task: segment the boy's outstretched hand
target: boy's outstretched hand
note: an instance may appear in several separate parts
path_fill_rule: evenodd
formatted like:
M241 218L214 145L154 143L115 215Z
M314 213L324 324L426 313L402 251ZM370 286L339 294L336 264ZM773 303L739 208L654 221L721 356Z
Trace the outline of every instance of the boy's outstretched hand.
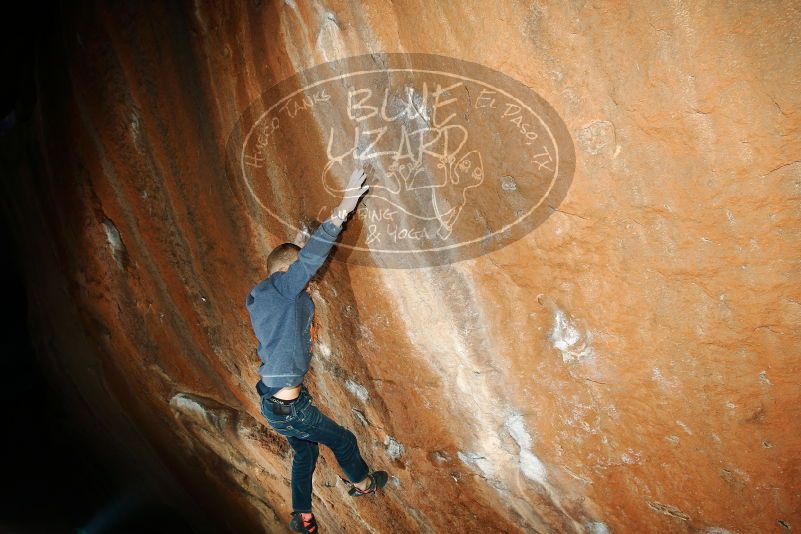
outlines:
M369 185L364 184L366 177L365 169L359 168L352 173L348 181L347 187L345 191L345 196L337 208L335 208L332 215L335 222L341 224L356 207L362 195L369 189Z

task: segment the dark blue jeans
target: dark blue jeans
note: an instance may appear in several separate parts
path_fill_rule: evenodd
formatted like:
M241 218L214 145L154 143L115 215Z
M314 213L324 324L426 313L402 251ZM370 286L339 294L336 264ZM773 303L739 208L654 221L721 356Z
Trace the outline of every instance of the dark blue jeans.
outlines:
M341 426L320 412L315 405L304 384L299 397L289 405L289 414L280 415L273 412L273 405L266 394L261 396L261 412L275 431L286 437L294 451L294 455L291 474L291 485L293 510L300 512L312 512L312 478L319 452L320 443L330 448L348 480L352 482L360 482L366 478L369 472L368 468L360 453L356 437L351 431Z

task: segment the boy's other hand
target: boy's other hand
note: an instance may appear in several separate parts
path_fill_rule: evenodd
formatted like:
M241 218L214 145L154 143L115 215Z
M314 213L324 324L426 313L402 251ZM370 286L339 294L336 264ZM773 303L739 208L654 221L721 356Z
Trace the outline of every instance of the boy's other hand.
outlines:
M300 247L304 246L309 237L309 233L304 224L298 231L293 241L293 243Z

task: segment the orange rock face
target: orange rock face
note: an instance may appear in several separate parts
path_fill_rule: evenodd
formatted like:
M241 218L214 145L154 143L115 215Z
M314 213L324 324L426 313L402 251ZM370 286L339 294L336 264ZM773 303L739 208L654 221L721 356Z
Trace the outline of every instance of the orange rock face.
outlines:
M243 299L265 273L264 261L271 248L326 217L350 168L371 162L371 191L344 231L340 245L309 289L318 311L312 367L305 381L319 409L356 433L367 463L393 475L380 498L352 501L332 453L323 447L314 480L314 511L325 532L480 532L646 532L765 533L801 529L801 161L801 46L797 3L659 6L648 3L394 2L286 2L76 8L43 34L31 135L37 146L6 187L7 208L23 253L38 349L50 376L105 441L203 506L219 531L281 531L291 509L289 487L291 448L263 420L254 387L258 358Z

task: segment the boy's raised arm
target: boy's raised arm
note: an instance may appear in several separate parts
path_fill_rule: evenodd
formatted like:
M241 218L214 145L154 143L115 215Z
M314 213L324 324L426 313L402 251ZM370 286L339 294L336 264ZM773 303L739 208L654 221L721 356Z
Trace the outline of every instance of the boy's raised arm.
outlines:
M274 284L279 293L288 298L295 298L305 287L310 280L325 261L340 232L343 222L355 208L362 194L368 190L369 186L363 184L366 177L364 170L358 168L350 177L345 197L337 208L333 211L332 216L322 223L311 235L298 254L298 258L289 267L286 272L279 272L274 274Z
M279 272L274 274L274 284L279 293L289 298L294 298L300 293L324 262L341 230L341 225L335 225L331 217L318 227L298 253L298 257L288 268L286 272Z

